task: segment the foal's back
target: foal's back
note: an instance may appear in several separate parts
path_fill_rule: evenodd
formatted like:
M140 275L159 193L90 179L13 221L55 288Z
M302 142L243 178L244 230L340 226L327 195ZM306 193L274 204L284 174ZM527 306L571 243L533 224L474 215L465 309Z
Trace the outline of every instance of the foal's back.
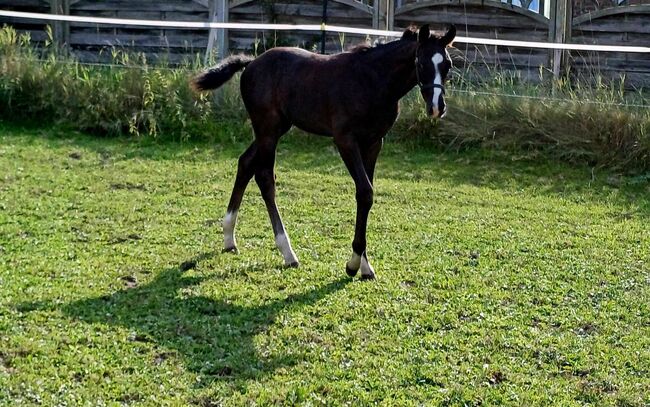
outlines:
M241 76L241 94L247 109L254 122L262 115L278 117L288 125L292 124L304 130L318 135L331 136L346 118L362 114L367 104L360 104L356 102L364 92L363 80L358 58L354 53L344 53L328 56L320 55L297 48L277 47L266 52L250 63Z

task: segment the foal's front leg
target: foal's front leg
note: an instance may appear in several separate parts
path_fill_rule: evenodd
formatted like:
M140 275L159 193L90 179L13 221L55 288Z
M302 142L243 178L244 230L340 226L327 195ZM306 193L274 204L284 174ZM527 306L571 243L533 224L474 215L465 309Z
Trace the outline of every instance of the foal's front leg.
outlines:
M369 178L364 167L362 156L358 143L352 140L337 140L336 143L342 158L347 168L355 183L357 208L355 229L355 233L352 245L353 252L351 258L346 264L346 273L350 276L356 275L357 271L361 268L361 279L374 279L375 275L374 271L367 258L366 249L366 232L368 216L373 203L373 188Z

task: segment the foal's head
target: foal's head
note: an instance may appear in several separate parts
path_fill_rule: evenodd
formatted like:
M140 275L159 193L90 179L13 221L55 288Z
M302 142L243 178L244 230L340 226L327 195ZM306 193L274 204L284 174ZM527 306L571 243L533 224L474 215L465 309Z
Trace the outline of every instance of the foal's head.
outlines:
M433 117L442 118L446 112L446 105L444 99L445 90L444 83L452 64L446 48L453 40L456 34L456 28L452 24L444 36L440 37L430 34L429 25L424 25L419 29L417 38L418 44L416 55L416 72L418 84L427 106L427 113Z

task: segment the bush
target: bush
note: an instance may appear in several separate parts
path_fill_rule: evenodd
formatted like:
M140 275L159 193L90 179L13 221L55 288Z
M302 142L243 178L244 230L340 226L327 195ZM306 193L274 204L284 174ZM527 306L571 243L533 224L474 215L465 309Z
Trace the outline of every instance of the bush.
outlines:
M118 50L112 50L113 65L104 66L90 66L81 64L72 58L61 56L53 49L48 47L38 52L30 43L29 35L18 36L13 28L5 27L0 33L0 116L6 118L54 122L101 135L129 134L134 136L167 137L178 139L188 139L202 133L217 134L224 128L216 123L217 115L213 97L208 94L198 94L189 89L189 79L196 65L189 62L177 67L161 66L150 67L143 56L134 57ZM218 114L221 119L241 119L245 113L238 97L233 97L235 89L229 88L222 91Z

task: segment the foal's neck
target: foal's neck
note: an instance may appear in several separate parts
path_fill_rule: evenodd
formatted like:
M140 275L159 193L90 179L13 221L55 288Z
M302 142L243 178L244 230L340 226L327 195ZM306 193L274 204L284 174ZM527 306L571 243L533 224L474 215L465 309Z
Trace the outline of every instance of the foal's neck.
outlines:
M375 61L372 61L380 72L385 81L383 87L388 98L396 102L409 92L417 83L415 68L415 58L417 46L417 42L403 39L396 42L394 46L377 56Z

